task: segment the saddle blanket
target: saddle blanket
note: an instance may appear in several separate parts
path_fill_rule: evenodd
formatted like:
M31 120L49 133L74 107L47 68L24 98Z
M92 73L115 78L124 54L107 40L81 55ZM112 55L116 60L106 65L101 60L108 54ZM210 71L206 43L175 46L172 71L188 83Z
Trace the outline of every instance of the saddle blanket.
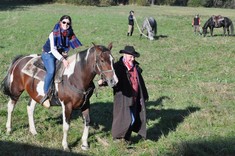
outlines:
M31 77L32 77L41 81L44 81L44 78L46 73L43 62L41 58L41 56L36 56L34 57L26 63L26 64L22 70L23 73ZM61 66L61 64L62 63L57 63L56 68L56 74L54 80L55 78L54 82L61 82L63 71L64 70L63 66ZM60 69L60 65L61 67Z

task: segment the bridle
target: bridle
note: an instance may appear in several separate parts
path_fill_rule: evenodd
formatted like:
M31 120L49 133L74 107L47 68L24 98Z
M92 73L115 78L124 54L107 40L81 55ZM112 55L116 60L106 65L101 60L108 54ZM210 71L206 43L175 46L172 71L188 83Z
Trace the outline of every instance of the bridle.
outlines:
M101 75L102 78L105 77L105 73L114 72L114 70L113 69L109 70L101 70L100 65L97 58L98 58L98 56L96 50L95 51L95 64L94 68L97 67L98 71L98 73L95 68L95 70L97 74Z

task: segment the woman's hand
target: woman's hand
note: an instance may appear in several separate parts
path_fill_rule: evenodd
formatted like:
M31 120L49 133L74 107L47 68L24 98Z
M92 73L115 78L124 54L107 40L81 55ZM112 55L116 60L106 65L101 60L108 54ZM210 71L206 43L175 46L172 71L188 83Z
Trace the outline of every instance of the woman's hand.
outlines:
M69 62L65 59L63 59L63 63L66 69L67 68L69 67Z

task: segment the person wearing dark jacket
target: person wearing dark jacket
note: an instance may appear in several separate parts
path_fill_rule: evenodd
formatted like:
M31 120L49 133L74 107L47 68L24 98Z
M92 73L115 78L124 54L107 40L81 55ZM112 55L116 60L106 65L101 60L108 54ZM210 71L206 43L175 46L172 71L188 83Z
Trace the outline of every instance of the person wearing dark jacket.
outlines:
M63 64L66 68L69 66L69 62L66 59L68 55L68 53L71 47L74 49L79 47L83 45L81 43L75 35L72 28L72 21L71 17L67 15L63 15L60 19L55 25L52 31L51 31L47 40L43 47L41 57L44 64L46 70L46 74L44 80L44 88L43 86L45 96L40 100L40 102L44 107L49 108L50 104L49 97L51 84L53 83L53 79L55 74L56 66L56 60L63 62Z
M119 139L125 139L126 141L130 141L131 133L134 132L138 133L142 138L146 139L146 108L145 103L149 98L147 90L145 84L144 80L141 74L143 70L139 67L139 63L134 59L141 55L137 52L136 52L133 46L125 46L124 50L120 50L120 53L124 55L114 64L115 72L119 80L117 84L113 89L114 99L113 110L112 135L114 140ZM98 83L100 85L104 84L101 79Z
M192 23L192 27L194 27L194 33L196 34L197 33L201 34L200 29L201 22L200 19L199 15L196 15L193 19Z
M134 29L134 21L135 19L134 12L132 9L129 13L128 20L128 29L127 36L132 36Z

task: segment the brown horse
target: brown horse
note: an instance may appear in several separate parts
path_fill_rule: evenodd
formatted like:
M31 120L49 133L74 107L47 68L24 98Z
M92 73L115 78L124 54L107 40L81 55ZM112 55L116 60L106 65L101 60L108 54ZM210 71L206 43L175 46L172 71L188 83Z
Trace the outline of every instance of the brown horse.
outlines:
M118 81L113 68L113 62L114 60L111 54L112 44L111 42L107 47L101 45L97 45L93 44L93 46L86 50L77 53L67 58L70 63L70 65L61 72L60 81L56 82L54 86L57 97L56 99L62 108L63 124L63 136L62 145L64 150L68 150L67 136L70 124L71 113L73 109L81 109L84 122L84 129L82 137L82 149L85 150L89 148L87 140L88 139L89 125L90 120L89 115L89 104L90 106L89 98L93 95L94 85L93 80L96 75L97 74L101 75L103 79L107 81L110 87L113 87ZM43 78L45 75L45 71L34 66L32 66L36 64L32 63L41 59L41 57L37 55L30 55L26 56L21 56L14 59L8 70L7 74L2 83L2 89L4 94L8 95L10 99L8 103L8 114L6 126L8 134L11 132L11 125L12 113L17 102L20 96L25 89L30 97L30 101L27 107L27 110L29 122L29 129L32 134L35 135L37 134L35 127L33 115L36 103L39 103L41 99L44 95L43 88L44 83Z

